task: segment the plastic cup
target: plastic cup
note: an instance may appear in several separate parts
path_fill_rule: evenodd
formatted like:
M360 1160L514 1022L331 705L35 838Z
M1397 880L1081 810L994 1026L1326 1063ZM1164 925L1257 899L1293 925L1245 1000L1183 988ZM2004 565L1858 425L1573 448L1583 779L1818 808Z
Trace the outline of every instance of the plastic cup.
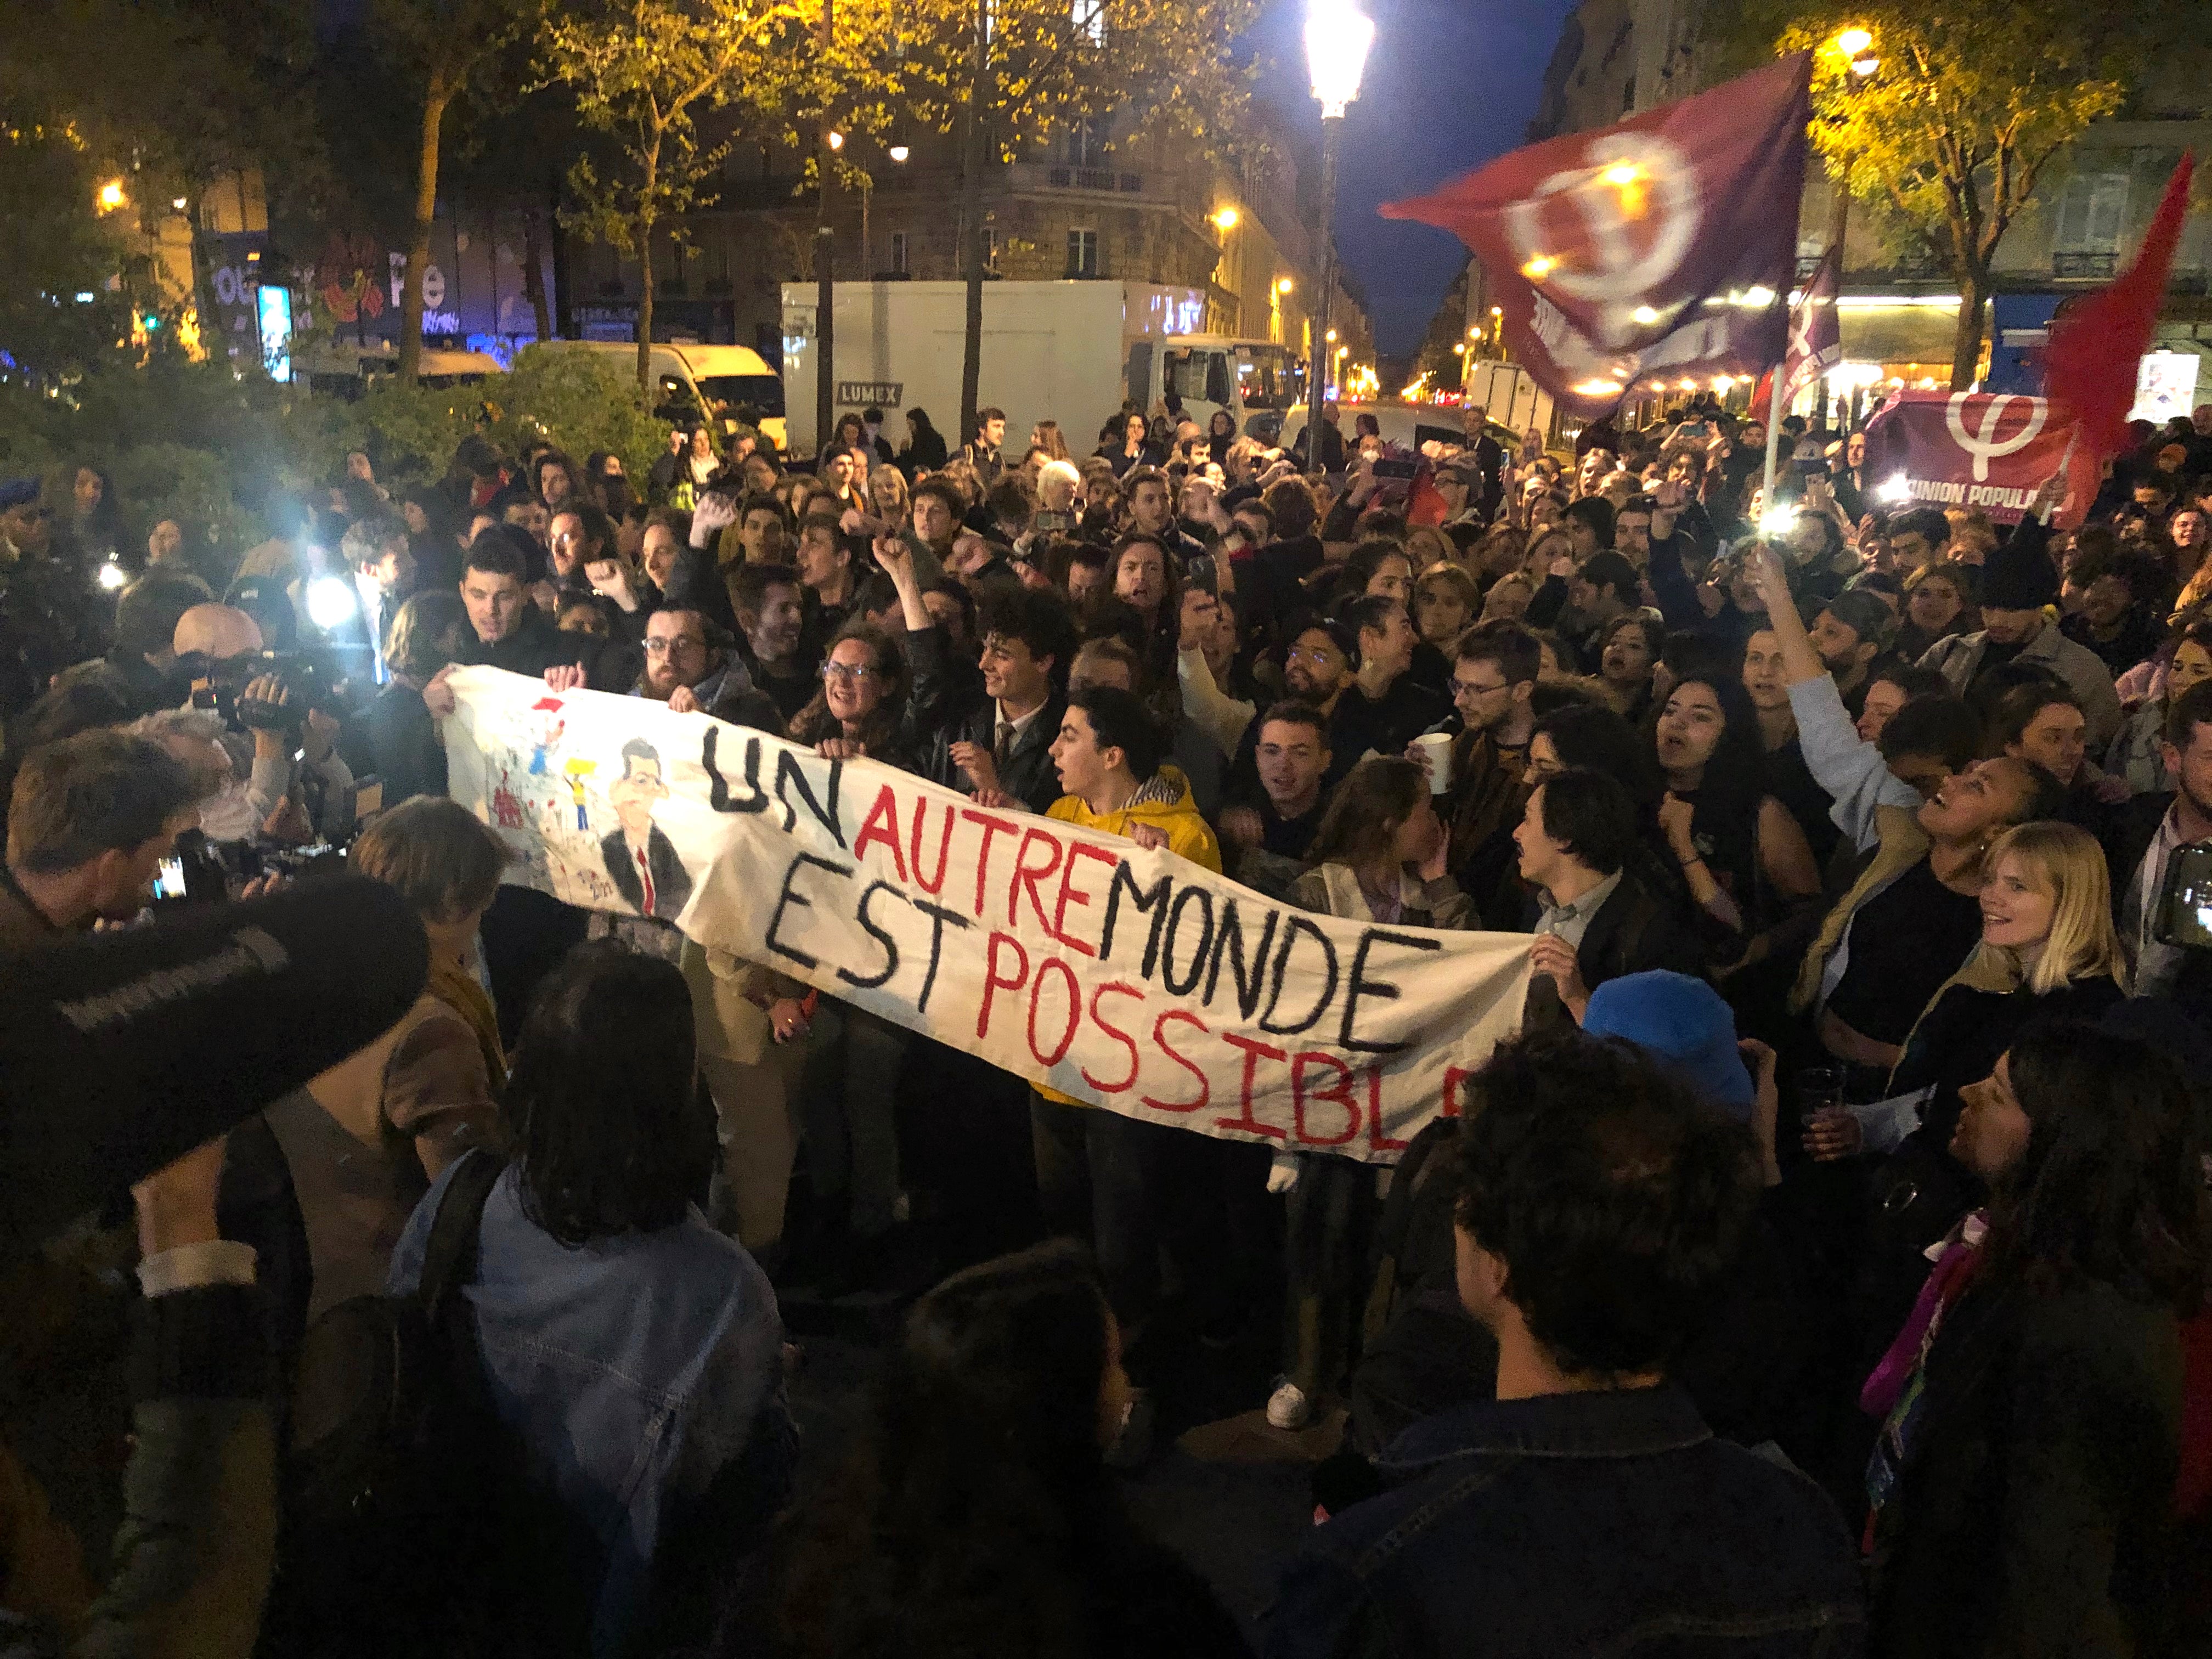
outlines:
M1450 788L1453 738L1449 732L1425 733L1413 738L1412 746L1423 755L1426 762L1430 791L1434 796L1447 793Z

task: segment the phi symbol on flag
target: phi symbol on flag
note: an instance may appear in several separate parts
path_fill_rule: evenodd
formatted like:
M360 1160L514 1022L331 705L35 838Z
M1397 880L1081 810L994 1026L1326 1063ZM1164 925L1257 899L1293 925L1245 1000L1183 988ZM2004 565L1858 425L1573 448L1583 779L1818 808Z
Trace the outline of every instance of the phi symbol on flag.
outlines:
M1653 131L1609 133L1587 146L1583 165L1553 173L1538 184L1531 198L1510 204L1504 215L1509 236L1536 286L1597 307L1594 333L1601 344L1616 348L1652 331L1633 312L1675 274L1693 243L1703 216L1696 168L1675 145ZM1583 238L1559 235L1550 221L1562 210L1579 216L1586 234L1587 263L1565 259L1553 265L1545 250L1572 246Z
M1988 480L1990 460L2011 455L2027 447L2042 431L2049 410L2045 399L2009 393L1988 398L1981 412L1978 428L1970 434L1964 422L1964 405L1971 394L1963 392L1953 395L1946 410L1948 430L1960 448L1972 456L1973 477L1977 483ZM2029 405L2026 422L2017 432L2001 440L1996 437L2008 405L2016 402Z

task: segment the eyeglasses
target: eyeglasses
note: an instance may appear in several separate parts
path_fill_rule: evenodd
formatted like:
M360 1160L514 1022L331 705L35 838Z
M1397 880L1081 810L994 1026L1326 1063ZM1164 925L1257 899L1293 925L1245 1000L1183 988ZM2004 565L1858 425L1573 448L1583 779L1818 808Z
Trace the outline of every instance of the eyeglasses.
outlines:
M686 636L678 636L672 638L647 637L643 642L643 650L647 656L658 656L680 652L704 649L704 641Z
M1480 696L1508 690L1508 684L1503 682L1489 685L1481 685L1455 678L1453 683L1455 695L1469 696Z
M833 681L851 684L863 684L883 677L880 671L870 665L829 662L823 665L821 675L825 681Z
M1324 649L1301 649L1294 648L1286 653L1286 663L1303 660L1316 667L1324 668L1328 666L1333 659L1333 653Z

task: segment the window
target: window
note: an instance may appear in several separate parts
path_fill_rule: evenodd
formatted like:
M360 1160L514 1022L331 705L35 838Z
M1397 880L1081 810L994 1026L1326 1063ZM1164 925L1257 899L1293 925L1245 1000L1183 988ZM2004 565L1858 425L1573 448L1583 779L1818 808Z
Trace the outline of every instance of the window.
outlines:
M1073 124L1062 140L1062 161L1066 166L1079 168L1097 168L1108 166L1107 149L1111 137L1109 116L1080 118Z
M2071 252L2115 252L2126 219L2130 179L2126 173L2077 173L2068 178L2060 203L2053 245L2056 249Z
M890 269L895 274L903 276L908 274L908 234L903 231L892 233L890 239Z
M1094 229L1070 229L1066 240L1067 258L1066 276L1071 278L1090 278L1100 276L1098 233Z
M2067 179L2058 206L2052 246L2053 276L2100 276L2113 275L2120 238L2127 220L2130 179L2127 173L2075 173Z
M1094 45L1103 46L1106 33L1105 0L1072 0L1071 16L1075 29L1079 35L1089 40Z

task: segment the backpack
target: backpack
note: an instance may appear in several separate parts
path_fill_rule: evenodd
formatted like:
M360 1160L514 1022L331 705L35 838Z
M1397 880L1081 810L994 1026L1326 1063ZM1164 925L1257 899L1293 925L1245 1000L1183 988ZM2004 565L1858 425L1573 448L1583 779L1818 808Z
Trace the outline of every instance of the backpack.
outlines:
M479 1659L586 1654L604 1555L589 1532L533 1474L521 1442L495 1413L464 1286L475 1274L483 1208L506 1164L477 1151L461 1159L438 1205L416 1295L356 1297L327 1310L306 1329L292 1408L276 1566L264 1618L260 1653L290 1659L372 1659L421 1653Z

